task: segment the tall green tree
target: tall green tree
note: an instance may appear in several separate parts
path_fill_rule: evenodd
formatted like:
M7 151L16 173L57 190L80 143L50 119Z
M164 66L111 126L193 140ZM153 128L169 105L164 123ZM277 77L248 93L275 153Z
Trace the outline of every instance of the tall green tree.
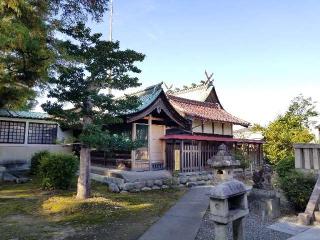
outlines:
M280 115L266 127L256 126L255 125L254 129L262 132L266 142L264 145L264 149L267 158L271 163L276 164L286 158L294 156L293 148L293 144L298 143L308 143L314 140L315 137L310 130L309 127L312 122L312 118L318 116L318 113L315 109L315 105L311 98L306 98L300 95L293 99L288 109L284 114Z
M46 10L46 5L40 2L31 4L29 1L19 0L12 0L10 1L1 1L0 6L0 108L22 108L26 105L28 101L34 99L36 94L33 88L41 85L46 81L47 69L50 63L51 53L47 46L47 27L44 21Z
M124 90L130 87L134 87L139 86L138 79L136 75L140 70L134 63L143 61L144 55L131 50L121 50L119 46L119 42L109 42L101 40L101 34L91 34L89 29L84 26L84 24L79 23L74 27L68 28L60 31L76 41L56 41L56 47L59 51L59 58L54 67L54 72L49 81L51 87L48 97L55 99L55 101L49 101L42 105L45 111L59 119L63 125L71 127L76 127L83 130L78 140L81 146L80 155L80 171L78 182L77 197L83 199L90 196L90 150L93 148L102 148L107 150L125 147L134 147L134 143L103 130L103 126L113 123L121 121L121 118L116 117L126 112L127 110L136 108L139 104L136 97L127 97L119 99L115 99L113 95L104 93L104 89L108 88Z
M0 108L19 109L25 109L32 106L32 102L37 95L36 89L45 86L50 72L50 66L55 60L55 53L54 44L55 35L61 27L68 25L73 25L79 21L86 21L90 16L95 21L100 21L105 11L107 12L108 0L97 0L93 1L87 0L0 0Z

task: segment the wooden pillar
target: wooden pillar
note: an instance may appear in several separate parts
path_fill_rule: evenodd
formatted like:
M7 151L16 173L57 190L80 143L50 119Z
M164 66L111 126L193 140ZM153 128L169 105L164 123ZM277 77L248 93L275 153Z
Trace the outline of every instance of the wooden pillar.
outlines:
M180 147L180 162L181 160L180 165L180 171L183 172L184 170L184 140L181 140Z
M152 168L151 152L151 148L152 134L152 117L150 114L148 117L148 151L149 165L149 169L151 172Z
M202 145L201 141L198 141L198 157L199 171L202 171L203 170L203 166L202 166L204 161L205 161L202 157L202 153L201 155L202 149Z
M133 150L131 152L131 170L135 170L136 168L136 152L137 151ZM136 140L136 123L132 123L132 139L133 141Z

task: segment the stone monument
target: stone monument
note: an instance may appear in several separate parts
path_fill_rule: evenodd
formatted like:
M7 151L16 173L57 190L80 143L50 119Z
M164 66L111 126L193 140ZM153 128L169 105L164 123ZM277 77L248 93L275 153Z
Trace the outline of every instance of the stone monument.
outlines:
M271 180L273 171L271 166L265 163L260 170L255 170L253 174L252 179L254 183L253 188L251 192L249 197L253 202L257 204L257 209L262 216L262 220L266 217L272 219L280 217L280 198L276 192L273 188Z
M233 234L233 239L238 240L244 240L244 218L249 212L247 198L247 193L245 185L241 182L236 180L230 180L222 183L212 189L210 193L210 219L214 221L215 225L215 240L228 240L228 228L227 224L232 222Z
M234 169L240 166L240 161L235 159L230 153L227 148L226 144L222 144L218 147L218 151L217 154L212 157L212 158L208 160L208 165L210 165L213 169L213 173L216 181L221 182L227 181L233 179L233 175Z

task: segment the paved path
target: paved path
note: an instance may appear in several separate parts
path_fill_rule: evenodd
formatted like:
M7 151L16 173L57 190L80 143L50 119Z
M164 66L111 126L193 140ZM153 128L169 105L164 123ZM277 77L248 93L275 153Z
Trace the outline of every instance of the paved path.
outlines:
M310 229L298 234L293 237L292 237L287 240L319 240L320 238L320 228L318 227L312 227L314 228L310 228Z
M204 215L209 205L209 198L207 195L212 186L201 186L192 188L171 208L166 212L164 216L148 229L138 240L176 240L180 239L187 240L194 240L200 227L201 222Z
M319 240L320 238L320 226L305 226L300 224L284 221L280 221L276 223L272 225L271 225L267 227L276 231L287 233L294 236L291 237L287 239L289 240Z

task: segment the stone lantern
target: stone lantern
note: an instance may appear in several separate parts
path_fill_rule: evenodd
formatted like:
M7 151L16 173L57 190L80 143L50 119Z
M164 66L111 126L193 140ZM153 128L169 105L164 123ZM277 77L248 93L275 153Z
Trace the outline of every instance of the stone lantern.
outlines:
M209 165L214 169L213 173L215 177L218 182L221 182L233 179L233 174L234 168L236 168L240 166L240 161L235 159L230 153L227 148L226 144L222 144L218 147L218 151L217 154L212 157L212 158L208 160L208 165Z
M247 191L245 186L242 182L235 180L231 180L222 183L212 189L210 193L210 219L214 221L215 225L215 240L228 240L228 228L227 224L232 222L233 232L233 238L236 240L244 240L244 227L243 222L244 218L249 212L247 198Z

